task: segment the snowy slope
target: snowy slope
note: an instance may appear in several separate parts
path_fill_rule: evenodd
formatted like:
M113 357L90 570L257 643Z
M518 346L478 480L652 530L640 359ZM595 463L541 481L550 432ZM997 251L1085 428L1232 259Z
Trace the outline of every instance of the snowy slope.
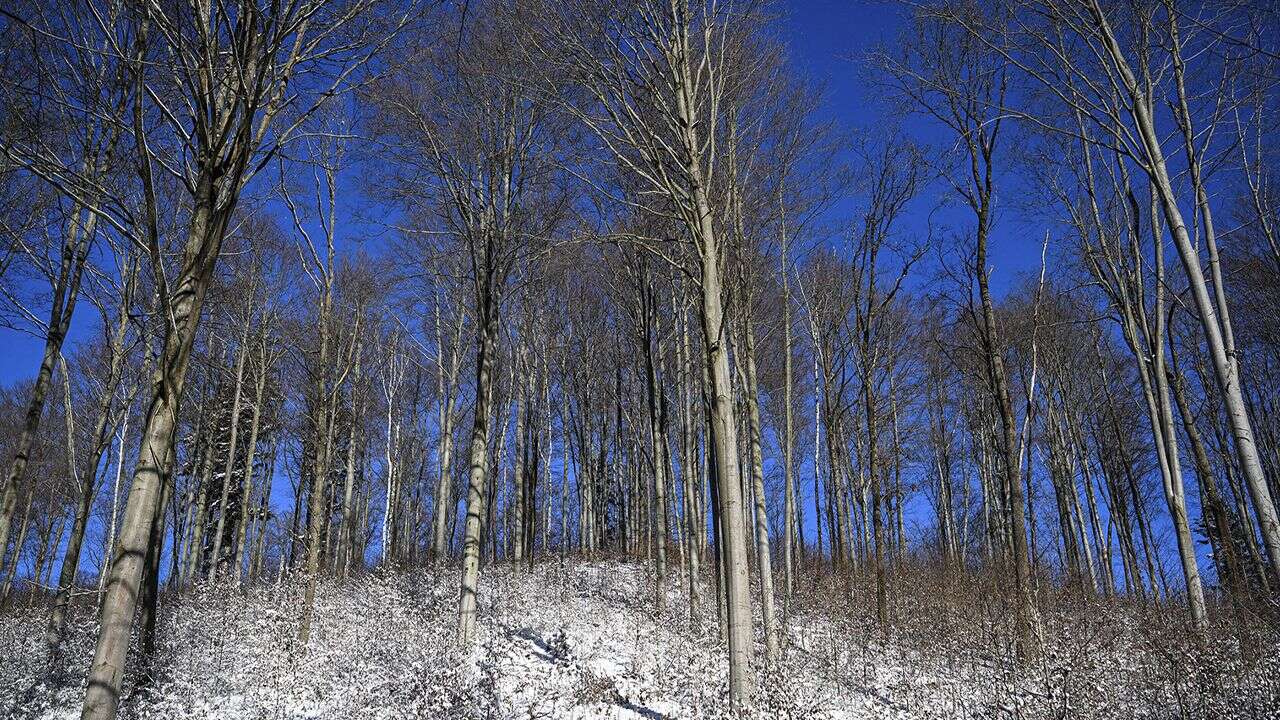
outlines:
M670 577L663 613L658 611L651 580L643 566L609 561L559 563L551 559L532 571L501 566L482 571L479 643L466 653L453 644L456 572L381 573L320 586L311 645L304 654L295 644L300 587L289 581L242 591L207 585L163 601L156 656L149 665L130 668L130 678L149 677L148 684L129 690L121 716L131 718L299 719L304 718L727 718L726 661L716 629L714 586L703 587L704 613L692 623L681 578ZM870 627L814 607L790 617L787 659L780 667L761 675L757 718L1177 717L1181 705L1194 717L1265 717L1277 706L1277 661L1262 662L1242 680L1218 681L1219 692L1195 698L1188 687L1165 683L1154 673L1165 661L1144 656L1134 637L1108 636L1108 652L1090 658L1072 657L1065 627L1062 642L1047 635L1048 651L1036 669L1019 671L982 648L956 644L924 648L918 641L880 641ZM43 610L32 609L0 618L0 714L16 718L78 718L81 679L92 652L92 617L77 616L64 667L49 675L42 645ZM1181 673L1197 683L1193 668Z

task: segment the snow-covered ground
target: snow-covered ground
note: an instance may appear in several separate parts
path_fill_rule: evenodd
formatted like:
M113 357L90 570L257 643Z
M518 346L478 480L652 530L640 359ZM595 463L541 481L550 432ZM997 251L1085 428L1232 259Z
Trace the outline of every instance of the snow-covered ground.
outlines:
M714 587L703 587L704 613L690 621L685 586L673 574L661 613L645 566L611 561L547 561L533 570L496 566L482 571L479 642L466 652L453 642L457 572L386 572L320 585L312 640L304 654L295 642L301 586L290 581L242 590L208 585L162 600L156 655L147 666L131 666L128 677L149 680L127 690L121 717L238 719L349 718L728 718L726 658L717 631ZM754 718L873 718L1280 717L1280 660L1274 643L1243 653L1227 642L1191 652L1163 645L1126 618L1096 611L1041 618L1045 651L1029 669L1010 664L998 638L1007 618L941 612L928 602L898 607L901 628L886 640L871 625L864 609L853 612L810 600L790 610L786 659L776 668L761 672ZM0 717L51 719L78 717L82 678L92 652L94 619L89 612L76 615L64 662L50 669L43 650L44 609L34 608L0 616Z

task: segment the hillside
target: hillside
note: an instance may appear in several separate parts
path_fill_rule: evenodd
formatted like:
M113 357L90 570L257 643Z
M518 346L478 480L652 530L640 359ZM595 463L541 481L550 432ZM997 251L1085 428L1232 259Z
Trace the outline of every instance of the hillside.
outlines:
M482 572L480 639L474 652L464 654L453 641L457 573L387 572L321 584L313 639L305 655L294 645L301 588L288 580L241 590L208 585L162 598L155 658L145 667L129 668L128 678L148 677L147 687L128 686L121 717L251 719L281 718L712 718L728 716L726 661L716 630L713 586L703 587L704 611L696 624L689 621L687 596L673 577L664 613L658 612L642 566L616 561L550 561L531 570L499 566ZM911 601L895 607L899 628L884 642L859 615L816 600L820 592L803 593L790 614L786 661L762 680L755 715L772 718L1200 717L1273 717L1280 704L1280 665L1274 645L1246 666L1235 650L1190 650L1162 643L1123 608L1097 605L1043 618L1045 652L1030 670L1004 662L998 643L982 643L1003 633L998 612L978 621L954 605L930 607L930 592L910 592ZM0 617L0 708L8 718L78 718L95 621L83 610L75 616L65 663L48 674L41 643L45 611L37 606Z

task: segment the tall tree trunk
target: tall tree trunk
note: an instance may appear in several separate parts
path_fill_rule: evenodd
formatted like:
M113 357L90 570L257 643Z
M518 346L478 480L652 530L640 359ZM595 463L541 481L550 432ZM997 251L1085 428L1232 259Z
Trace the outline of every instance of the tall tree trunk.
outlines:
M726 590L726 616L730 663L730 694L734 707L745 707L754 687L751 664L753 636L746 536L744 526L744 507L737 479L739 475L737 424L734 411L728 353L729 328L722 309L722 287L719 264L721 254L712 223L712 215L700 177L695 173L693 193L696 202L700 245L702 325L710 380L710 403L712 434L715 451L720 522L723 540L722 552Z
M399 445L400 425L393 417L393 398L389 398L388 411L386 415L386 434L384 463L385 467L385 500L383 512L381 536L381 555L380 562L384 564L396 561L397 519L399 512L399 466L397 449Z
M569 485L570 450L570 431L567 406L569 401L567 391L563 383L567 373L562 373L562 382L560 390L560 410L562 443L561 452L561 473L560 516L559 553L562 563L569 549L569 530L567 509L569 497L568 489Z
M353 416L348 431L342 510L342 519L339 543L340 576L346 577L355 563L357 522L356 509L354 505L356 462L356 447L358 419L359 410L356 405L354 394L360 386L360 361L357 357L356 366L353 372L353 391L352 408Z
M994 400L998 412L1005 487L1008 494L1012 558L1014 566L1018 638L1021 651L1028 654L1032 648L1032 605L1023 485L1020 472L1016 423L989 285L987 263L988 217L986 206L980 211L977 241L976 266L980 297L983 346Z
M701 543L705 537L702 512L698 500L700 481L694 436L692 406L692 376L696 371L691 352L687 313L682 301L680 313L681 344L677 347L680 384L679 388L681 407L681 454L680 459L684 507L687 529L685 540L687 547L685 555L687 566L690 619L697 623L701 601L701 575L700 566L702 547Z
M797 537L796 528L796 494L794 490L794 445L792 339L791 300L789 278L788 242L785 213L781 214L780 221L780 271L783 294L783 381L784 429L782 438L784 491L784 587L788 605L794 589L794 556ZM785 207L781 200L781 188L779 188L780 212Z
M745 352L739 360L740 365L745 362L744 392L747 404L751 465L751 476L755 508L755 530L760 578L762 613L766 646L766 657L771 666L780 660L779 629L776 624L772 575L771 551L768 533L768 522L763 473L762 430L759 408L759 390L755 358L755 341L748 298L743 298L744 313L742 331L745 341Z
M469 480L464 531L462 567L458 616L458 640L466 647L475 642L478 580L481 549L482 519L485 515L486 482L488 473L489 408L493 393L492 386L497 334L497 310L491 298L486 298L480 314L481 322L477 338L478 348L476 362L476 393L468 475Z
M653 472L653 486L656 503L656 600L660 613L665 603L665 580L667 569L666 547L668 530L665 512L668 464L665 460L665 448L667 441L664 422L661 417L659 376L654 356L654 342L658 343L658 353L661 354L661 327L654 327L658 322L655 290L646 272L641 274L641 338L645 368L649 451Z
M872 391L872 380L868 376L863 383L863 403L865 415L868 445L868 465L872 494L871 511L872 518L876 583L877 620L882 630L888 627L887 588L884 554L884 539L881 479L878 455L878 427L876 410L877 398Z
M528 377L529 373L527 353L523 336L518 343L516 364L514 368L518 377L513 376L515 397L515 443L512 464L512 503L514 516L508 526L508 540L511 544L512 560L518 564L524 559L528 539L525 534L526 526L526 514L531 510L528 506L526 485L527 481L525 455L527 451L525 434L527 425L526 420L526 403L532 405L532 398L528 397Z
M234 204L215 206L219 199L212 174L202 175L197 191L180 272L171 286L163 346L152 384L140 448L102 608L99 635L89 675L82 720L108 720L114 717L120 696L123 675L144 564L162 488L164 462L173 448L180 401L189 359L206 292Z
M337 393L331 384L330 371L332 336L331 320L332 314L332 275L326 272L322 287L317 319L319 332L314 409L312 476L307 513L305 585L299 635L300 647L306 649L310 636L315 594L320 566L320 558L324 541L322 533L330 508L328 504L328 483L333 421L331 417L331 398Z
M432 538L428 560L433 561L448 554L448 539L453 533L446 534L446 522L449 516L456 516L456 508L451 507L453 500L452 474L453 430L455 399L459 365L458 355L461 344L461 307L454 335L447 378L443 360L438 369L438 388L441 399L440 414L440 463L433 517ZM443 339L438 301L435 308L435 324L437 345L441 346Z
M548 358L544 349L542 364L543 370L542 382L543 390L542 396L543 410L542 427L545 434L545 446L544 469L542 475L546 481L546 490L544 494L544 506L542 516L542 540L541 545L544 555L549 553L550 529L552 525L552 458L554 450L553 422L551 396L551 372Z

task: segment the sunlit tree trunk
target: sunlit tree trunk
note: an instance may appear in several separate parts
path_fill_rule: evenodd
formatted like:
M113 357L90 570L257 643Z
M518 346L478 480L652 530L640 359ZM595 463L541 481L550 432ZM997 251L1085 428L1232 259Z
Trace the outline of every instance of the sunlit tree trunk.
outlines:
M782 443L783 458L784 502L783 522L784 526L784 587L788 605L794 590L794 579L795 547L800 535L796 532L798 523L796 503L794 466L793 374L792 361L793 340L792 334L790 279L787 227L784 208L785 204L781 202L782 191L780 187L780 271L782 283L783 325L783 401L784 423Z
M90 672L82 720L105 720L115 716L131 631L154 521L162 492L164 463L173 446L179 403L198 320L229 217L229 208L217 208L212 177L205 176L196 197L180 274L172 285L163 345L151 384L137 465L133 477L101 611L101 628Z
M459 370L459 353L462 342L462 309L460 306L446 369L442 351L438 371L438 389L440 396L440 431L439 470L434 508L431 544L427 560L432 561L448 555L448 541L452 534L446 535L447 521L450 515L456 515L456 509L451 507L453 500L452 465L455 400ZM444 337L442 333L439 300L437 300L435 311L435 331L438 346L442 344Z
M476 394L468 473L469 479L463 541L462 569L458 615L458 637L462 644L469 645L475 641L478 579L481 549L482 520L485 516L486 480L488 473L488 435L492 394L493 356L496 351L496 311L486 302L481 308L479 331L477 335L476 380Z

